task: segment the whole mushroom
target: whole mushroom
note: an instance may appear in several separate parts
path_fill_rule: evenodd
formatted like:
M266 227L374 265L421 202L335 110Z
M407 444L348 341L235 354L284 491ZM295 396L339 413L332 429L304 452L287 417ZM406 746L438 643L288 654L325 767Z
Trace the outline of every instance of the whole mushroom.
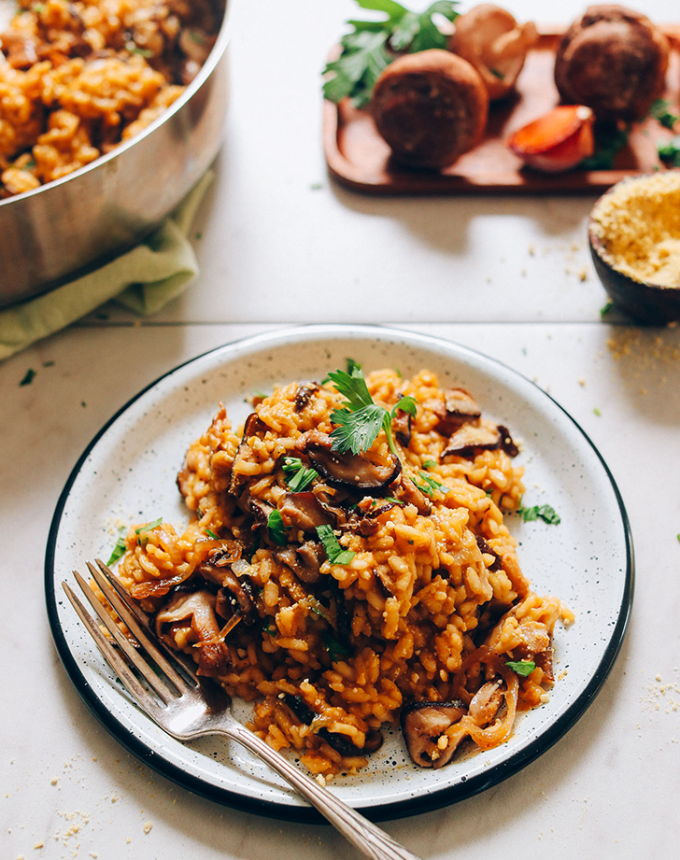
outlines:
M651 105L663 92L669 54L668 40L646 16L619 5L598 5L589 7L581 18L572 23L562 39L557 52L555 67L555 82L563 101L568 104L581 104L590 107L599 119L613 119L634 120L646 115Z
M480 74L491 101L503 98L512 90L524 64L527 51L536 43L538 36L535 25L531 22L520 25L509 11L493 4L485 3L475 7L455 20L455 30L449 41L450 50L470 62Z

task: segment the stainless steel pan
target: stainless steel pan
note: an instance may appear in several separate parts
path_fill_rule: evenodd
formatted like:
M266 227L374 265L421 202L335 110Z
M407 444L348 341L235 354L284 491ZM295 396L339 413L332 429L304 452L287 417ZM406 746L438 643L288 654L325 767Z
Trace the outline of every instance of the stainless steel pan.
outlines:
M197 76L178 100L151 125L137 136L84 168L35 190L0 201L0 307L22 301L57 287L76 272L87 271L104 258L118 255L136 244L160 224L198 180L217 154L222 141L228 93L227 49L230 36L228 4L215 47Z

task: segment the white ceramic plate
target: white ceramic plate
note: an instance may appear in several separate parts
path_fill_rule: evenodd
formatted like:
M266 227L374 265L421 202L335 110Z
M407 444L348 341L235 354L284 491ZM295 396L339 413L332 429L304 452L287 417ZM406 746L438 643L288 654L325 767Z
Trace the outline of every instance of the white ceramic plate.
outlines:
M555 638L558 681L548 703L524 715L509 742L491 751L471 753L436 771L418 768L410 762L399 731L392 732L359 778L337 779L332 790L371 817L384 819L432 809L481 791L512 774L546 750L573 725L595 696L612 666L625 633L633 592L633 551L626 514L614 481L598 452L575 422L542 390L504 365L460 346L434 338L378 327L329 325L294 328L229 344L172 370L123 407L91 442L74 469L58 503L49 538L46 562L46 593L51 627L61 659L83 699L114 736L142 760L185 787L226 804L287 819L314 820L316 815L268 768L237 745L214 737L184 745L166 736L124 696L63 594L60 581L72 579L71 569L96 556L107 558L115 540L114 521L163 520L181 524L188 519L174 482L187 446L208 426L220 400L236 425L250 412L245 395L293 380L320 378L352 357L368 371L387 366L397 367L407 377L425 366L437 372L443 386L461 386L472 392L487 416L507 426L525 444L518 463L527 465L528 486L542 489L526 491L525 504L550 503L562 517L558 526L506 518L520 542L519 559L537 594L556 594L576 613L576 623L567 630L558 625ZM247 720L252 706L240 705L235 714Z

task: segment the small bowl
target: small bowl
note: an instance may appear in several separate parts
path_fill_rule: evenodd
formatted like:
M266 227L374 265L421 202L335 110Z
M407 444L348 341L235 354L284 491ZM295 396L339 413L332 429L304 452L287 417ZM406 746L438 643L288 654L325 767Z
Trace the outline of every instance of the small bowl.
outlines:
M605 289L615 304L640 323L651 325L662 325L677 324L680 319L680 286L663 286L640 279L620 270L608 248L607 239L597 218L597 211L606 199L630 183L648 183L651 179L657 184L663 176L672 176L675 182L680 175L680 171L676 170L627 178L616 184L597 200L591 212L588 227L589 244L595 269Z

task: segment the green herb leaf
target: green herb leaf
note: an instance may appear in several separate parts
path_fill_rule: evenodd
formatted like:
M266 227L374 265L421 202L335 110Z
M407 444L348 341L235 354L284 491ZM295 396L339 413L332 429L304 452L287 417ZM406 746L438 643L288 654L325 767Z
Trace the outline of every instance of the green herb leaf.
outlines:
M328 372L327 377L335 386L339 393L345 397L349 403L349 408L356 410L368 405L373 405L374 402L368 390L361 368L355 365L350 374L340 370Z
M339 657L344 656L348 656L350 653L349 649L336 640L328 631L323 631L322 635L325 647L328 652L332 662L337 662Z
M668 110L669 106L669 102L664 99L658 99L652 104L649 112L652 117L658 120L661 125L668 129L673 130L675 125L678 121L679 117Z
M36 375L36 370L29 368L20 382L19 385L21 387L31 384Z
M335 535L331 526L327 525L316 526L316 531L326 553L328 559L331 564L347 565L351 562L355 555L353 551L343 549L339 543Z
M535 661L530 660L523 660L519 661L506 661L506 665L517 674L523 677L528 677L533 672L536 667Z
M597 407L596 406L593 410L594 414L599 417L601 417L602 414L599 408Z
M600 309L600 313L601 317L605 316L611 311L613 307L613 303L611 301L607 301L604 306Z
M550 505L544 505L540 506L536 505L535 506L526 508L521 506L517 512L524 522L537 521L539 518L548 524L558 525L561 521L561 517L556 512Z
M205 527L204 531L207 536L214 540L219 540L218 536L214 534L214 532L210 529Z
M405 412L412 417L416 417L417 405L416 401L412 396L408 395L401 398L397 404L391 411L391 418L395 415L398 410Z
M435 461L430 459L423 461L423 466L427 469L433 468L437 465Z
M594 128L595 144L595 151L593 155L580 162L579 168L585 170L613 170L615 157L628 141L628 130L619 128L615 123L596 123Z
M280 512L276 509L269 514L267 525L268 533L271 540L278 545L285 546L287 542L286 528L283 522Z
M158 519L148 523L136 529L135 530L135 534L139 535L149 531L155 528L164 522L162 517L158 518Z
M348 451L357 454L370 448L383 426L386 411L383 407L372 403L355 411L343 410L334 410L331 415L331 419L337 426L331 433L332 444L333 450L342 453Z
M361 8L384 13L386 17L381 21L367 21L351 20L347 22L352 28L351 32L342 37L340 57L326 65L322 74L329 76L323 85L324 97L336 103L347 96L351 97L355 107L365 107L370 102L375 82L384 69L401 53L412 53L433 48L446 48L447 38L438 28L433 20L433 15L442 15L452 22L457 16L455 0L437 0L421 13L415 13L393 0L356 0Z
M657 152L659 157L667 166L676 167L680 167L680 134L668 141L661 141L657 143Z
M138 55L148 59L154 55L152 50L151 50L134 45L126 48L129 54Z
M419 474L425 484L420 484L414 479L412 479L418 488L425 493L432 499L435 491L440 491L445 494L450 492L450 488L444 485L430 475L420 470Z
M355 368L361 370L363 366L350 357L346 358L346 367L348 375L352 376Z
M319 475L315 469L305 467L300 458L286 457L282 466L285 476L287 482L291 492L303 492Z
M121 534L120 534L108 560L106 565L110 566L116 562L123 556L127 548L125 537ZM121 533L125 532L125 529L120 529Z

